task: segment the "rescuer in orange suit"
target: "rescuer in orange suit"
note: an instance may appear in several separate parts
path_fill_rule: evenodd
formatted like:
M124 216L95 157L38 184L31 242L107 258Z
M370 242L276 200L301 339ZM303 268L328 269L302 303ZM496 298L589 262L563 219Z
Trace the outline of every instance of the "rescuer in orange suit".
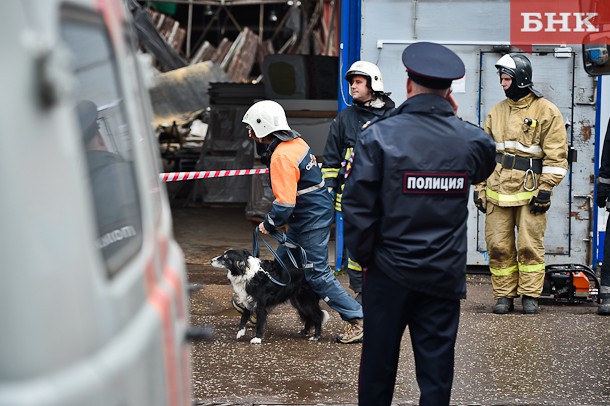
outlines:
M307 282L320 298L334 310L338 312L344 322L344 331L336 337L336 341L341 344L361 343L363 335L363 318L362 307L355 299L351 297L335 277L328 262L328 246L333 213L331 195L326 186L315 156L308 145L297 132L291 129L282 106L275 101L264 100L256 103L248 109L241 121L247 125L249 137L260 143L267 145L267 156L271 186L275 199L270 210L258 227L259 231L264 234L277 230L283 230L287 228L286 237L302 247L307 255L308 264L303 270ZM280 257L287 259L286 245L279 245L277 253Z

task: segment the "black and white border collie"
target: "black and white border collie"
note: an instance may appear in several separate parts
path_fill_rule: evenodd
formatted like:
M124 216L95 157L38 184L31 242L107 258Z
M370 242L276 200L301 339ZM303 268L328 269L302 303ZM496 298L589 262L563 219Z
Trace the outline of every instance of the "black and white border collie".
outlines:
M236 338L238 339L245 335L247 322L253 312L256 316L256 336L250 340L250 344L261 344L268 314L274 307L289 300L292 306L296 308L304 326L300 334L307 335L313 326L314 333L309 340L316 341L320 338L322 325L328 320L330 314L320 308L319 298L305 280L303 270L295 268L288 263L287 267L290 274L290 282L285 286L281 286L272 281L268 275L272 276L275 280L286 284L288 277L286 272L277 261L264 260L251 256L250 251L229 249L222 255L211 260L211 266L228 269L227 276L231 283L234 290L245 309L241 317L239 329Z

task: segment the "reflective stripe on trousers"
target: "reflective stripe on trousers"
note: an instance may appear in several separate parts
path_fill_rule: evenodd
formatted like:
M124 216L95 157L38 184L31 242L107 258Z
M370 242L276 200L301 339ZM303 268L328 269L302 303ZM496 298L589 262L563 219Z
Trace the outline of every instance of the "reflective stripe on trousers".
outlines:
M547 219L546 214L533 215L528 205L509 207L500 207L488 202L485 230L490 270L492 274L492 285L494 297L515 297L519 295L538 297L542 291L545 273L544 240ZM515 227L517 231L517 237L515 241Z

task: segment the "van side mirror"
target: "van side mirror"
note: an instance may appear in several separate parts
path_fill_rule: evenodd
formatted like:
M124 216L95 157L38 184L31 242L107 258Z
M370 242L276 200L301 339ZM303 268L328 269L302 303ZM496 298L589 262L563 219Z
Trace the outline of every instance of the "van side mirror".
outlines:
M605 31L588 34L583 38L582 52L585 71L590 75L606 75L610 74L609 48L610 40L610 31Z

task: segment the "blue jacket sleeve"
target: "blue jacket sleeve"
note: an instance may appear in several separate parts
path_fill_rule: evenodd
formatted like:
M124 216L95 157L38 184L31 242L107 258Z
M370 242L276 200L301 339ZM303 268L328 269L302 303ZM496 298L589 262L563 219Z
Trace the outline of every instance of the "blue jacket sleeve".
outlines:
M271 157L270 169L271 187L275 197L270 210L264 221L264 227L269 231L287 225L296 205L297 188L300 177L300 172L298 166L291 157L290 153L297 154L300 152L297 145L284 146L281 152L277 150Z

